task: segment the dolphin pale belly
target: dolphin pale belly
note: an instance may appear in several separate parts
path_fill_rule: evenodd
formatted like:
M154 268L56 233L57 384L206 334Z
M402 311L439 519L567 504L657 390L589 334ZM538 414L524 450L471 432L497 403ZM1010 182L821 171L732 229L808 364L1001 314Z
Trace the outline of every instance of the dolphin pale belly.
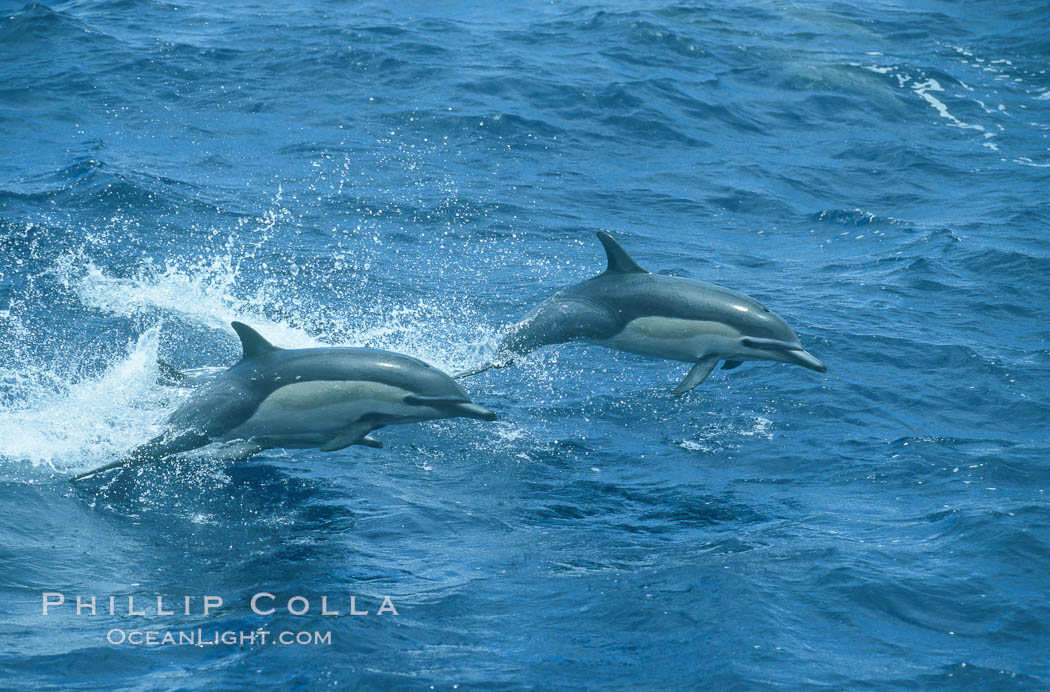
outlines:
M383 445L368 433L387 425L455 417L466 417L489 421L497 419L494 413L473 403L456 382L445 373L417 359L391 352L356 348L281 349L272 345L255 330L239 322L231 323L241 340L244 355L237 364L199 388L168 419L165 432L129 453L124 459L75 477L75 481L112 469L133 467L215 443L239 444L242 458L268 448L313 448L332 452L356 444L379 448Z
M682 278L651 274L634 261L611 235L601 231L597 234L607 254L608 266L600 275L562 290L527 314L504 338L490 364L456 376L467 377L492 368L505 367L521 357L543 346L571 341L582 341L642 355L694 363L686 378L674 389L679 396L700 384L721 360L725 369L732 369L749 360L768 360L792 363L823 373L827 367L804 349L788 323L755 299L719 286Z

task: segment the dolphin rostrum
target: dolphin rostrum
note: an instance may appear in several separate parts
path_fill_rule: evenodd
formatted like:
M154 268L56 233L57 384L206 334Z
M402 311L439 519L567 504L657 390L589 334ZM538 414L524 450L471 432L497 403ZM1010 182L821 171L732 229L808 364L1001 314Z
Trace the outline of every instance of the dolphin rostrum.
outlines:
M496 414L473 403L460 386L445 373L417 359L386 351L344 347L285 349L274 346L252 328L238 321L231 324L240 338L244 354L236 364L200 388L170 415L163 433L130 452L125 458L76 477L76 481L112 469L133 467L217 442L243 442L242 458L268 448L313 448L333 452L355 444L381 448L382 444L368 433L387 425L456 417L495 421Z
M678 396L699 385L721 360L725 369L733 369L746 360L771 360L797 364L824 373L827 367L803 348L797 336L782 318L754 299L719 286L693 280L650 273L633 260L613 237L604 232L597 232L609 260L606 270L597 276L564 289L528 313L501 342L490 364L456 375L459 379L493 368L504 367L540 347L577 340L643 355L695 363L683 381L673 391Z

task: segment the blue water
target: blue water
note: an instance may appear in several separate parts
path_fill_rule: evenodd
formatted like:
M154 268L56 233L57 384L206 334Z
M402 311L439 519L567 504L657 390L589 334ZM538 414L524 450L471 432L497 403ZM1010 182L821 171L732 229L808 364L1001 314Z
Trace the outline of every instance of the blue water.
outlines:
M295 3L80 0L50 4L0 4L0 676L5 686L216 690L248 687L471 688L879 688L1033 689L1050 687L1050 387L1050 8L1041 2L888 2L602 3ZM247 462L184 458L105 485L67 482L149 438L190 390L158 383L157 356L199 376L233 363L239 351L229 320L249 322L279 345L351 344L404 351L452 372L481 364L510 324L545 296L604 268L596 230L608 229L650 270L716 282L760 299L785 318L830 370L824 375L784 364L746 363L677 400L669 393L688 367L580 344L547 348L518 365L463 381L474 400L500 413L498 424L461 419L385 428L383 450L268 451ZM110 631L195 631L330 631L330 644L142 647L107 643ZM311 599L309 615L254 615L247 601L258 592ZM193 596L192 614L156 615L157 595L169 606ZM75 615L75 595L99 595L99 615ZM42 616L42 592L63 592L68 603ZM224 607L204 616L202 596L222 596ZM350 594L370 617L346 617ZM322 594L344 616L319 615ZM385 595L400 614L373 615ZM129 594L150 613L127 615Z

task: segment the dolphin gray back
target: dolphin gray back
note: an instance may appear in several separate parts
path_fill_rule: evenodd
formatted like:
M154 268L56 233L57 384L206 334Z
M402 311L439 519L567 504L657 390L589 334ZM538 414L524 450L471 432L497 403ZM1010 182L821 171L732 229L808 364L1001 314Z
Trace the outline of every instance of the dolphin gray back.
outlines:
M731 325L751 335L779 339L795 339L794 335L785 321L760 302L750 297L716 285L685 278L651 274L610 275L602 274L567 289L562 295L566 299L585 300L605 311L621 325L625 325L635 319L652 316L716 322Z
M501 343L496 356L498 361L501 357L513 358L527 354L543 346L567 342L576 339L598 339L611 337L622 329L622 322L604 306L598 305L583 297L578 298L560 293L538 306L527 315Z
M595 300L595 291L581 290L589 281L560 291L527 314L502 341L491 365L459 376L468 376L492 367L501 367L543 346L579 339L602 339L611 337L622 329L623 321L605 300ZM601 230L597 235L607 254L607 269L592 281L627 276L646 276L650 273L635 262L611 235Z
M612 236L603 231L597 234L607 254L607 268L598 275L562 290L535 308L518 323L501 343L492 363L498 367L543 346L575 340L606 340L620 332L633 320L646 317L664 317L695 321L709 321L731 325L751 335L788 341L798 341L793 332L783 320L761 303L747 296L719 286L683 278L652 274L639 265Z
M168 426L175 429L194 430L212 436L228 431L247 421L266 398L281 387L298 383L321 381L370 381L397 387L413 395L470 403L469 397L447 374L418 359L386 351L346 347L324 347L305 349L284 349L271 344L254 329L235 321L233 325L242 341L243 356L236 364L196 391L169 417Z
M323 381L371 381L396 387L424 396L456 397L470 401L464 391L444 372L418 359L386 351L347 347L324 347L306 349L280 350L258 357L241 361L225 374L242 382L257 396L264 397L280 387L298 382Z

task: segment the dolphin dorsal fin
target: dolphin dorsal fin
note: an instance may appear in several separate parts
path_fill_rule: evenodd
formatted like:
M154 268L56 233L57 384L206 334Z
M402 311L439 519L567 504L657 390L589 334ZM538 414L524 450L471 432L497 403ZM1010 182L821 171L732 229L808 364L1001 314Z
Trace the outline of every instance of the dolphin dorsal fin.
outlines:
M240 339L243 351L242 360L261 356L267 353L281 349L273 345L255 330L247 325L237 321L230 323Z
M614 274L642 273L646 274L650 273L629 256L620 244L610 235L604 231L600 231L596 234L603 245L607 255L608 263L605 273Z

